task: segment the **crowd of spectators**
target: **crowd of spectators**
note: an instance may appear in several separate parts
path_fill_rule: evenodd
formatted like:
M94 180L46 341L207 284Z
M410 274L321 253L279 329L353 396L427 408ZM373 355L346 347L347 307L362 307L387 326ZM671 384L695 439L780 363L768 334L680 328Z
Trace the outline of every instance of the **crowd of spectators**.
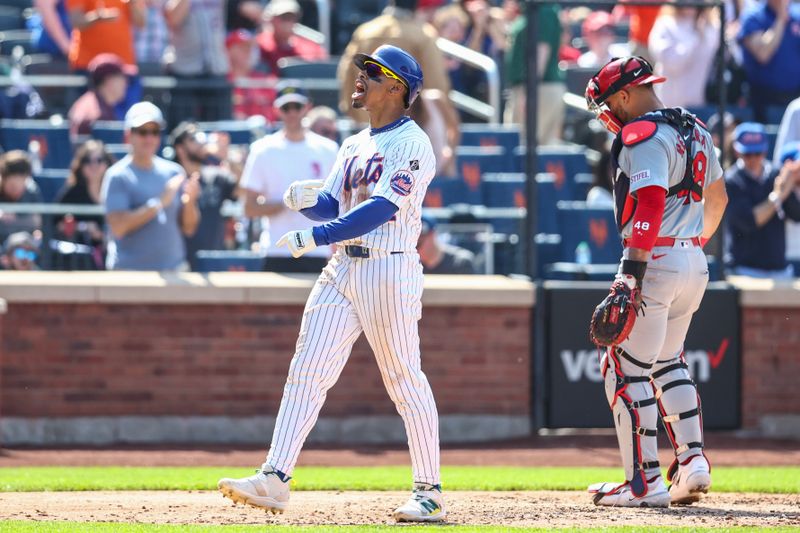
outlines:
M87 91L74 100L66 115L75 152L65 187L55 197L60 204L104 206L108 215L75 213L53 219L54 239L78 245L96 268L155 268L169 271L198 267L196 251L240 247L242 232L258 235L267 270L318 268L284 260L270 244L271 236L287 223L280 199L285 184L296 179L324 179L335 158L336 144L342 140L337 123L345 116L358 127L366 116L349 105L356 73L351 57L386 43L405 48L418 58L426 75L424 89L409 113L430 136L437 158L437 175L442 179L459 177L456 154L461 138L461 122L475 119L456 109L449 96L451 88L485 102L488 82L482 72L441 53L435 42L440 36L494 59L502 75L504 122L518 126L524 139L527 87L527 18L518 0L386 0L386 8L356 28L348 45L332 53L297 24L310 19L304 11L312 3L282 0L35 0L28 21L34 50L63 61L73 73L87 75ZM715 104L718 68L745 82L728 93L729 111L707 121L714 135L724 128L723 166L736 203L727 221L725 264L731 272L778 274L792 268L786 257L800 258L800 224L794 223L796 173L792 148L800 136L800 6L788 0L732 0L725 3L725 53L720 57L720 13L714 8L619 4L606 10L545 4L539 6L537 34L538 94L537 143L560 144L568 134L565 100L569 69L597 69L612 57L635 52L648 58L668 81L657 88L664 104L695 109ZM336 62L338 54L339 108L314 105L303 86L282 81L282 70L293 61ZM33 177L39 156L12 149L0 160L0 202L37 203L43 198ZM230 146L225 135L203 130L198 122L255 117L263 117L272 133L248 147ZM4 213L0 217L0 243L16 235L16 241L42 245L42 217L36 214ZM608 144L601 143L589 204L610 205L610 178ZM90 137L95 122L108 120L124 121L127 156ZM166 73L176 79L167 104L147 104L141 76ZM242 202L247 221L223 216L219 210L227 202ZM777 132L773 154L759 144L757 154L747 141ZM433 226L421 249L438 253ZM774 257L775 261L748 263L749 256ZM4 246L3 266L12 265L8 246ZM20 245L20 256L40 252ZM767 245L773 255L753 250Z

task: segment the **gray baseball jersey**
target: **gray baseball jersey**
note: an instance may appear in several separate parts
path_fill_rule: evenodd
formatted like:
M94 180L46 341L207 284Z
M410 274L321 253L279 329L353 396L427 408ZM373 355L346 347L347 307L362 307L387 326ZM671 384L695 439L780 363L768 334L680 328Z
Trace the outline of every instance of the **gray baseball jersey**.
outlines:
M649 487L648 491L667 493L660 476L656 437L659 412L677 457L671 469L684 468L695 455L702 459L693 464L702 466L703 442L699 398L683 356L684 344L693 313L699 308L709 277L706 257L696 237L702 236L704 221L703 190L723 176L710 135L706 130L675 110L660 110L644 116L655 120L638 120L626 125L618 139L628 144L619 149L615 195L627 195L614 200L624 239L632 234L635 192L649 186L661 187L668 192L659 237L669 237L653 247L640 290L647 311L637 318L629 336L618 345L607 348L602 365L607 398L612 407L627 481ZM620 375L632 380L619 390Z
M668 124L658 122L655 134L646 140L631 146L625 146L620 150L618 173L623 172L629 176L630 184L629 194L634 195L637 190L648 186L655 185L668 190L682 181L686 170L686 148L683 140L676 129ZM667 196L659 237L689 238L701 236L703 228L703 199L691 193L684 196ZM723 171L718 160L710 134L703 128L696 125L694 131L694 140L690 148L694 172L695 180L703 189L723 176ZM628 221L622 231L622 238L630 238L632 231L632 221Z

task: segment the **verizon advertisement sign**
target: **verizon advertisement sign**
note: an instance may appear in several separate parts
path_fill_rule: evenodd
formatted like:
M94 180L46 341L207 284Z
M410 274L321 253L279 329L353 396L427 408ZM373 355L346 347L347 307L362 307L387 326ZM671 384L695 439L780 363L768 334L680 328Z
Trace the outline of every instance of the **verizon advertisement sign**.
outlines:
M593 309L607 293L606 289L555 288L546 290L549 309L547 324L547 371L548 427L611 427L612 419L605 397L598 352L588 339L588 323ZM694 315L685 346L685 356L691 374L698 386L702 400L704 424L708 429L729 429L739 427L741 394L740 385L739 313L737 292L723 285L712 284L705 294L700 310Z

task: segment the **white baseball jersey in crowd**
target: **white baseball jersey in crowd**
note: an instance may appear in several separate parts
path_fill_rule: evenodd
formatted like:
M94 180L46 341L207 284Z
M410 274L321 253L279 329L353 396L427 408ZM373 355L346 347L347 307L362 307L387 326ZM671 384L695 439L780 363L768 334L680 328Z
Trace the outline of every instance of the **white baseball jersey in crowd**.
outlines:
M418 328L423 281L422 268L416 248L421 226L421 209L426 190L435 173L435 158L427 135L412 121L405 117L381 129L366 129L346 140L339 152L336 165L322 188L338 200L341 216L371 196L382 196L400 208L391 220L362 236L339 244L337 251L318 279L307 301L294 357L291 363L267 461L275 469L291 474L305 439L315 423L328 389L335 384L350 354L353 344L363 331L375 355L385 387L404 423L411 455L413 475L416 482L439 484L439 447L438 416L431 388L421 368ZM369 248L369 257L350 257L345 253L344 244Z
M268 203L283 205L282 199L284 192L292 182L299 180L322 179L327 176L333 167L338 147L335 142L306 130L305 139L300 142L290 142L282 130L254 142L251 146L241 180L241 187L262 194ZM279 247L274 244L277 239L287 232L307 224L307 219L299 213L288 209L284 209L278 213L262 219L261 249L273 257L288 257L290 252L284 247ZM329 247L323 246L312 251L308 256L325 257L330 255Z

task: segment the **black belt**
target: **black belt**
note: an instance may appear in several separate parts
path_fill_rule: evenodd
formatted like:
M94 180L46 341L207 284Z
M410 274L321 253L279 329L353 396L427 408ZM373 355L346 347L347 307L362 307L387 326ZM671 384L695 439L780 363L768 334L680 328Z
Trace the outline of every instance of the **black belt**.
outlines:
M351 245L344 246L345 253L348 257L355 258L370 258L370 249L366 247ZM389 253L392 255L402 254L402 251L393 251Z

